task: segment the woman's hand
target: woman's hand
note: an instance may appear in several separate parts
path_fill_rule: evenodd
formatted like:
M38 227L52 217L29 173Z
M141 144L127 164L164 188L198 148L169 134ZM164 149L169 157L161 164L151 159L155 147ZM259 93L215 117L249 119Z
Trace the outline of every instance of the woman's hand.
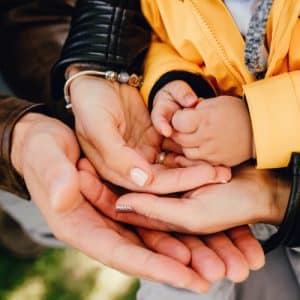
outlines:
M189 190L210 182L217 182L230 180L230 170L223 167L213 167L206 163L188 168L169 169L162 165L155 164L155 160L160 152L161 137L155 130L151 123L149 113L138 90L129 86L110 82L101 78L87 76L83 76L74 80L71 86L71 100L76 122L76 132L84 153L88 157L102 177L111 182L131 190L158 193L169 193Z
M174 258L183 263L192 267L201 277L210 282L220 280L226 277L235 282L239 282L245 280L249 274L249 270L256 270L260 268L264 265L264 254L260 245L247 226L234 228L225 232L207 235L203 237L199 237L183 235L177 235L178 240L165 232L154 230L144 229L149 228L155 229L162 228L161 223L143 216L130 214L120 214L115 211L114 206L118 198L116 194L112 194L101 182L95 170L87 159L82 159L78 165L81 172L82 179L81 192L88 201L101 212L118 221L126 222L140 226L138 231L147 247L160 253ZM164 224L166 230L172 230L171 226ZM104 197L101 195L110 193L111 197ZM182 248L184 244L186 249Z
M122 196L117 202L116 207L118 212L122 212L125 208L127 213L124 217L129 223L133 215L137 214L148 217L156 221L156 227L160 220L162 229L169 229L183 232L201 234L207 234L227 229L246 224L253 224L258 222L262 222L274 224L279 224L284 215L288 199L289 188L287 183L283 183L278 180L273 171L259 170L252 166L242 166L235 170L233 178L228 184L218 184L205 186L188 193L182 199L167 197L158 197L154 195L140 194L127 194ZM128 213L130 211L135 213Z

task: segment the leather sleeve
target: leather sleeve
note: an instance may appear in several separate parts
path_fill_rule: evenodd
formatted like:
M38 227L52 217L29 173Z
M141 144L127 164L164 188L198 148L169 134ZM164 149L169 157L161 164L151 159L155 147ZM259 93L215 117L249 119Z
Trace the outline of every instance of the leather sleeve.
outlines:
M0 53L0 69L5 79L13 91L16 96L34 101L45 101L50 99L50 71L55 61L59 58L62 47L69 31L69 27L75 1L57 0L0 0L0 38L1 42Z
M15 97L0 96L0 188L7 191L14 193L24 198L28 198L29 196L23 180L14 169L10 161L11 139L14 126L19 119L25 114L30 111L35 112L43 112L47 110L41 102L47 103L49 108L60 111L50 105L50 71L54 63L59 57L61 49L69 30L69 25L73 9L72 5L74 1L52 0L26 1L28 0L0 0L0 38L1 42L0 53L0 71L14 94L24 99L29 99L31 102L19 99Z
M151 30L142 14L139 0L79 0L76 5L73 16L70 33L65 44L60 58L53 69L52 78L52 90L54 98L61 98L63 90L63 85L65 81L65 72L68 66L72 64L87 65L102 70L126 71L130 73L141 73L141 66L143 62L145 53L150 44L151 38Z

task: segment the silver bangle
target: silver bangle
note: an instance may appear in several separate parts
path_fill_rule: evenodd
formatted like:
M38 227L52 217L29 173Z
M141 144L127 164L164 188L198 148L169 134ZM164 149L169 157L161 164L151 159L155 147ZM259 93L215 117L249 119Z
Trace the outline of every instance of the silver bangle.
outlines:
M73 81L77 78L81 76L88 75L98 76L112 82L118 82L122 84L126 84L132 87L139 88L142 86L142 76L139 76L135 74L129 74L125 72L122 72L118 73L114 71L108 71L102 72L104 71L88 70L83 70L85 71L80 71L69 77L64 86L64 98L66 103L65 108L69 110L72 106L70 99L70 86L72 82Z

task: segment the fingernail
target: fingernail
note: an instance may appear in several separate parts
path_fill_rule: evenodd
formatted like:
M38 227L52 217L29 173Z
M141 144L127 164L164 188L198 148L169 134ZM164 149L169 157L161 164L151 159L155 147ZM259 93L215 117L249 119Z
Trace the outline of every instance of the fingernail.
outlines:
M218 184L216 183L224 184L228 183L228 181L224 179L222 180L210 180L206 183L211 184Z
M190 106L194 105L197 101L197 98L193 95L187 95L184 99L184 100L186 104L186 105Z
M130 172L131 179L132 179L134 183L141 187L143 187L147 181L148 179L148 174L142 170L138 168L133 168Z
M220 183L224 184L228 183L228 181L224 179L225 180L221 180Z
M127 213L130 212L134 212L134 210L130 205L126 204L116 204L116 208L115 208L117 212Z

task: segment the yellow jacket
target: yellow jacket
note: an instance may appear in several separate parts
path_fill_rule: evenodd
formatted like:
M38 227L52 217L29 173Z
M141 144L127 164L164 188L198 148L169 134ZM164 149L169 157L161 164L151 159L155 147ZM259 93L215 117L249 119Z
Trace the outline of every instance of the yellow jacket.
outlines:
M269 52L268 67L265 79L256 81L248 70L244 62L244 49L245 43L229 11L221 0L141 0L143 13L155 32L155 37L148 53L145 64L144 83L142 89L143 96L147 100L151 90L155 84L165 73L176 70L199 74L209 82L218 95L225 94L240 96L246 96L252 122L257 156L257 163L259 168L274 168L287 166L292 152L300 152L300 6L300 0L274 0L267 26L267 44Z

